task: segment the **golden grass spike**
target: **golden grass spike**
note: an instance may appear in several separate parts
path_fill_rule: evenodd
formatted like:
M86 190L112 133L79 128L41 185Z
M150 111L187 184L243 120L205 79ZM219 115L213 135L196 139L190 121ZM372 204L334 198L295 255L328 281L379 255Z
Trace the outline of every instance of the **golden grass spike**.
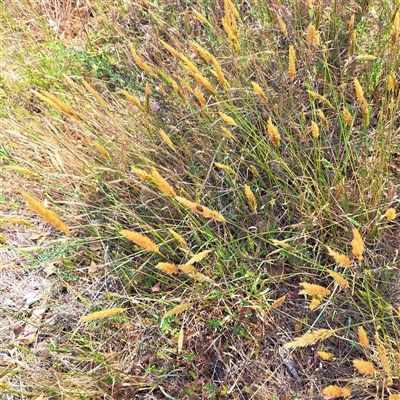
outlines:
M11 165L7 165L2 167L5 169L15 171L24 175L33 177L38 178L40 177L40 175L32 171L19 166Z
M363 56L359 56L355 59L360 60L369 61L373 61L377 59L377 57L372 55L361 55Z
M314 298L313 296L312 301L311 301L309 306L310 310L314 310L315 309L320 305L322 301L322 297L318 296L315 297Z
M227 10L231 11L233 15L236 19L241 20L241 19L240 15L233 2L231 1L233 0L225 0L225 10Z
M388 76L387 87L387 89L390 91L394 91L398 86L398 81L396 76L394 72Z
M125 230L121 230L119 233L127 239L131 241L140 247L149 252L155 252L159 254L161 254L159 248L150 238L146 236L133 231Z
M250 207L256 214L257 210L257 203L256 198L250 187L246 183L245 188L245 195L249 204Z
M314 138L318 138L319 136L319 129L317 124L313 121L311 121L311 125L312 135Z
M236 174L235 170L228 166L227 165L216 162L214 162L214 166L215 164L216 166L229 174L233 175L237 175Z
M178 265L178 269L183 272L187 274L196 273L198 273L198 270L192 265L182 264L184 265Z
M337 330L327 329L323 329L308 333L302 336L297 338L293 341L285 344L284 343L283 348L288 349L292 348L305 347L326 339L332 336L336 331Z
M288 35L287 28L285 23L279 15L277 14L276 16L279 27L281 31L284 35L286 38Z
M177 274L179 272L178 267L176 264L165 262L160 262L154 267L164 272L169 275Z
M170 229L170 232L171 234L174 238L180 245L183 248L188 250L189 248L185 240L181 235L174 231L175 230Z
M202 282L206 281L208 282L212 282L212 280L208 277L205 275L201 273L197 272L198 273L188 273L187 276L196 281Z
M354 359L353 362L354 367L362 374L367 375L373 375L375 371L375 369L372 363L370 362L359 359Z
M151 174L150 174L139 168L132 166L131 165L131 170L140 180L145 181L150 181L152 177Z
M326 117L325 116L325 115L321 109L317 109L317 113L321 121L326 129L329 129L329 123Z
M399 34L400 16L400 12L399 9L397 9L393 22L391 33L391 43L392 47L394 47L398 40Z
M312 284L305 282L300 282L299 285L303 287L303 290L299 291L299 294L310 295L308 296L315 297L323 297L327 296L331 293L330 290L326 289L326 288L316 284Z
M71 234L69 229L61 219L57 215L55 212L48 209L41 203L33 197L29 195L29 194L25 192L21 192L21 193L29 207L42 217L45 221L49 223L57 229L61 231L66 234L70 235Z
M193 75L194 79L199 83L205 87L207 89L213 94L217 94L216 90L208 80L199 72L194 74Z
M352 44L353 41L354 43L355 37L354 25L355 23L355 15L353 14L350 19L349 23L348 32L350 44Z
M227 123L232 126L238 126L234 119L229 116L226 114L222 112L219 112L220 117Z
M361 236L358 230L354 228L352 230L353 235L353 239L351 243L352 247L352 253L359 261L363 261L364 244Z
M269 117L268 124L268 132L270 140L274 146L279 147L280 145L281 136L277 128L273 123L271 117Z
M179 196L174 197L178 202L199 214L204 216L206 218L213 219L221 222L225 222L226 221L224 217L218 212L210 209L204 206L198 204Z
M364 326L359 326L358 329L358 333L359 343L360 345L366 347L364 348L368 348L370 347L370 343L365 330L363 327Z
M385 213L385 215L386 219L390 221L391 220L395 219L396 217L396 210L393 208L389 208Z
M343 110L343 117L345 122L348 126L352 126L353 122L353 118L352 116L346 107L344 107Z
M152 168L152 172L151 174L157 186L162 193L169 197L175 197L175 192L173 188L158 172L153 166Z
M194 92L194 93L199 102L200 106L203 108L205 107L206 103L206 101L199 87L197 85L194 91Z
M119 314L127 309L123 308L112 308L110 309L102 310L100 311L85 315L80 318L80 322L87 322L92 321L97 319L108 318L115 315Z
M109 159L111 158L109 153L100 143L96 141L92 141L93 144L97 151L106 158Z
M66 114L75 118L77 118L77 114L69 107L56 98L56 97L45 91L41 91L40 93L35 91L32 91L32 93L52 107L57 110L65 112Z
M140 58L136 52L136 50L131 42L130 44L129 42L129 48L130 46L131 53L137 65L143 70L148 73L152 76L154 76L156 75L150 65L145 62Z
M308 93L314 100L315 98L319 100L323 103L332 108L334 108L332 104L331 104L327 98L313 91L309 90L307 90Z
M122 89L118 91L118 92L123 94L126 98L127 101L137 107L141 110L144 110L144 108L142 104L140 102L138 98L132 95L128 92L125 90Z
M254 92L265 102L268 103L268 99L265 94L261 87L255 82L253 81L251 81L251 83L253 87Z
M168 135L160 128L159 130L159 134L160 136L163 140L168 146L171 150L176 151L175 147Z
M83 79L82 80L82 81L85 87L92 95L97 101L100 105L106 108L108 107L108 105L102 98L98 92L87 82Z
M228 85L228 82L227 82L224 74L220 65L216 59L214 59L213 62L213 64L216 76L218 80L225 89Z
M205 258L209 254L215 250L211 249L210 250L206 250L199 253L195 255L189 260L184 264L186 265L192 265L197 262L199 262Z
M223 133L223 135L229 139L233 140L235 138L231 131L226 128L222 126L221 125L221 129Z
M190 43L193 48L197 54L201 57L207 62L214 64L216 61L215 57L206 49L195 42L194 41L190 41Z
M329 255L331 255L334 259L337 264L341 267L347 267L351 265L351 261L346 255L342 254L339 253L331 249L330 247L326 246Z
M361 85L358 79L359 78L354 78L354 83L356 94L357 99L359 100L361 104L365 102L365 99L363 90Z
M329 269L327 269L327 271L332 278L344 289L347 289L349 286L349 282L338 273Z
M286 295L285 295L281 297L276 300L271 304L270 309L271 310L280 306L286 299Z
M288 66L289 77L293 80L295 76L296 72L296 53L294 48L293 45L290 45L289 48L289 68Z
M336 359L334 355L334 354L328 352L322 351L317 351L318 356L323 360L326 361L334 361Z
M170 316L176 315L184 311L190 307L191 305L191 303L186 303L175 306L174 308L167 312L163 315L163 319L164 319Z
M190 86L182 77L178 77L179 83L180 83L182 88L183 88L188 92L192 94L195 94L194 90L190 87ZM180 92L183 90L179 89ZM172 85L173 87L174 89L174 85ZM170 78L171 80L173 79L171 78ZM176 83L175 84L178 86ZM175 88L174 90L176 91Z
M193 14L195 15L198 20L199 20L204 24L210 27L212 27L212 26L205 16L202 15L202 14L195 10L193 10Z
M12 217L2 216L1 215L1 219L6 221L12 224L17 224L32 227L35 225L30 222L22 219Z
M351 390L348 388L343 388L336 385L331 385L326 387L325 387L322 392L322 393L326 399L333 399L339 397L347 398L351 396Z
M318 44L319 44L319 36L317 32L314 24L310 23L307 28L306 36L306 40L307 44L310 49L314 46Z
M388 386L392 386L393 382L391 369L389 363L384 344L380 338L378 333L376 333L374 337L375 339L375 344L376 342L379 357L383 370L384 370L387 377L387 384Z

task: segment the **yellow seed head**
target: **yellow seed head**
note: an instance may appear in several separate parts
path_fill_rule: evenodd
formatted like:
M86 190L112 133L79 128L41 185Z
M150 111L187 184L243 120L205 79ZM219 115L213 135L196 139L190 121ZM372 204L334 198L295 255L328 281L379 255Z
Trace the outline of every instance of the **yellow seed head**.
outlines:
M198 86L195 87L194 93L199 102L201 107L204 108L206 104L206 101L203 95L203 94Z
M189 303L185 303L180 305L174 307L174 308L167 312L163 315L163 319L164 319L170 316L176 315L182 312L191 306L191 304Z
M351 265L351 261L346 255L342 254L339 253L331 249L330 247L326 246L329 255L331 255L334 259L337 264L341 267L347 267Z
M266 102L267 104L268 100L263 90L262 89L256 82L252 81L251 82L251 83L253 87L254 92L265 102Z
M389 208L385 213L385 218L386 216L387 220L392 220L396 218L396 210L393 208Z
M155 76L155 74L153 70L150 66L150 65L143 61L138 55L132 43L129 43L130 50L133 57L138 66L143 70L153 76Z
M159 134L160 136L163 140L168 146L171 150L175 151L176 150L174 145L168 135L160 128L159 130Z
M315 98L319 100L328 106L332 108L334 108L332 104L331 104L327 98L313 91L309 90L307 90L308 93L314 100Z
M229 174L234 175L236 175L236 171L232 168L224 164L218 163L219 162L214 162L214 166L215 164L216 166Z
M96 90L83 79L82 78L82 82L87 90L88 90L97 101L98 103L104 107L108 107L107 103L105 102Z
M316 284L312 284L305 282L300 282L299 285L303 287L303 290L299 291L299 294L310 295L308 296L317 297L324 297L329 295L330 294L330 290L326 289L326 288Z
M323 360L326 361L334 361L335 359L335 358L334 354L327 352L321 351L317 351L318 356Z
M182 248L187 249L188 249L188 246L184 238L179 234L173 230L170 230L171 235L173 236L175 240L179 243Z
M367 348L371 347L370 346L370 343L367 336L365 329L361 326L358 327L358 332L359 344Z
M150 181L152 176L143 170L139 168L137 168L133 166L131 166L131 170L137 177L143 181Z
M393 24L391 32L391 42L392 48L397 43L399 35L399 28L400 16L400 12L397 8L396 14L393 21Z
M326 339L333 335L336 331L334 330L326 329L322 329L312 332L308 333L298 338L291 342L287 343L283 345L283 348L287 349L301 347L305 347Z
M336 272L329 269L327 269L327 271L332 278L344 289L347 289L349 286L349 282L339 274Z
M149 252L153 252L160 253L158 246L149 238L146 236L133 231L126 230L122 230L121 229L120 234L140 247L144 249Z
M280 145L281 136L277 128L273 123L271 117L269 117L268 124L268 131L270 140L274 146L279 147Z
M317 32L314 24L310 23L307 28L306 37L307 44L309 48L311 48L316 45L319 44L319 36Z
M154 267L164 272L169 275L177 274L179 271L177 265L176 265L172 263L164 262L160 262Z
M220 127L223 133L223 135L229 139L233 140L234 138L234 136L231 131L226 128L222 126Z
M313 121L311 121L312 136L315 138L318 138L319 136L319 129L317 124Z
M389 91L394 91L398 86L398 81L396 76L395 73L391 73L388 78L387 87Z
M197 11L195 10L193 10L193 14L195 15L198 20L199 20L204 24L210 27L211 27L211 25L209 21L208 22L207 18Z
M205 87L207 89L213 94L216 94L216 90L208 80L208 79L204 77L201 73L195 73L197 74L193 74L194 79L199 83Z
M353 362L354 367L362 374L367 375L373 375L375 371L373 364L370 362L358 359L354 359Z
M92 142L97 151L106 158L109 159L111 158L109 153L99 142L95 141Z
M70 235L70 230L54 211L50 210L32 196L25 192L21 192L21 193L29 207L42 217L45 221L49 223L59 230L66 234Z
M288 68L290 78L293 80L295 76L296 70L296 54L293 45L290 45L289 48L289 70Z
M356 96L358 100L362 103L365 101L364 93L361 85L358 79L359 78L354 78L354 84L356 92Z
M385 346L383 342L380 338L378 333L377 332L374 336L378 351L379 358L383 369L384 370L387 377L388 386L391 386L393 382L391 369L388 358L386 352Z
M229 116L226 114L222 112L219 112L220 117L227 123L232 126L238 126L234 119Z
M360 261L364 260L362 255L364 251L364 244L361 236L357 229L352 229L353 237L353 239L351 243L352 247L352 254Z
M162 193L169 197L175 197L175 192L173 188L158 172L153 166L152 168L152 172L151 174L157 186Z
M284 35L286 38L288 35L287 28L285 23L279 15L276 15L276 16L278 23L279 27L281 31Z
M257 211L257 202L255 196L252 191L250 187L246 183L245 188L245 195L249 204L251 209L256 213Z
M317 109L317 113L322 123L326 129L329 129L329 123L326 117L325 116L325 115L321 109Z
M347 398L351 396L351 390L348 388L343 388L336 385L331 385L326 387L325 387L322 392L325 398L329 399L333 399L339 397Z
M343 116L345 123L349 126L351 126L353 123L353 118L352 116L346 107L344 107L343 110Z
M107 318L119 314L127 309L123 308L112 308L110 309L103 310L89 314L80 318L80 322L87 322L98 319Z
M144 110L144 108L140 102L139 99L132 95L128 92L125 90L122 89L118 92L121 93L125 96L127 101L137 107L141 110Z
M283 296L274 301L271 306L270 309L273 309L278 307L285 301L286 297L286 295Z

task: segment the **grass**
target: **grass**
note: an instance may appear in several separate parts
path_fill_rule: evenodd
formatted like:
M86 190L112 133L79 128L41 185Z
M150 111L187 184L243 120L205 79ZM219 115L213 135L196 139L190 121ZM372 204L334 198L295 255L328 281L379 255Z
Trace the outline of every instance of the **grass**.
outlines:
M257 1L212 3L142 1L134 5L98 0L78 7L72 2L36 2L7 1L0 7L2 76L0 81L2 242L0 252L2 264L0 390L6 398L159 399L233 398L238 399L400 398L398 257L399 221L393 213L399 206L398 66L399 10L392 2L370 2L361 8L356 2L298 1L286 4ZM30 210L20 192L28 193L40 203ZM23 297L29 292L41 294L36 302L29 305ZM362 326L371 345L358 333Z

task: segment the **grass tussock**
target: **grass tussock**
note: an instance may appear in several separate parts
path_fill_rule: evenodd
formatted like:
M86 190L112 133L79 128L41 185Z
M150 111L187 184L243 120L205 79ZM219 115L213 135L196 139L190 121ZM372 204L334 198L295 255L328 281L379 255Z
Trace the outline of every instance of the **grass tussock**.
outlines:
M298 398L397 398L400 394L399 346L400 334L398 275L400 166L399 159L399 8L392 2L316 2L236 1L204 2L140 1L134 4L97 0L79 6L71 1L49 3L6 0L0 9L0 63L4 72L0 80L0 148L2 228L0 255L2 280L0 339L7 345L0 358L0 388L9 397L21 398L200 398L275 399L292 395Z

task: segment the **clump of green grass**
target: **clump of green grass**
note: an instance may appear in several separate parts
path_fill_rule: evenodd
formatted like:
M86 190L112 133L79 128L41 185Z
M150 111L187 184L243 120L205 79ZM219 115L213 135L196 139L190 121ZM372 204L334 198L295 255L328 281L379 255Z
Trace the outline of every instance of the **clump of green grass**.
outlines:
M398 41L399 10L388 2L368 5L383 8L379 17L351 1L345 5L320 1L285 5L254 1L242 4L228 0L207 9L202 2L193 2L188 10L144 1L129 11L121 6L107 11L106 0L97 2L93 17L95 24L112 16L115 22L103 31L87 31L77 38L88 48L105 51L107 40L112 40L122 68L131 68L135 77L135 87L130 81L119 91L94 75L77 76L63 72L46 81L34 80L35 88L29 87L29 77L45 75L37 61L17 71L25 76L8 107L3 162L10 177L18 177L21 187L41 198L40 192L47 191L63 205L48 223L65 227L80 247L78 277L87 283L65 286L80 301L74 303L79 314L66 329L61 322L43 321L42 333L55 332L57 339L49 351L74 354L70 365L51 364L48 381L42 385L20 377L28 391L64 396L56 382L68 385L69 379L91 376L96 383L77 395L92 398L103 392L112 399L149 394L171 398L198 397L274 398L291 392L302 398L317 393L336 397L397 396L400 377L398 367L399 318L396 268L398 223L395 213L399 180L395 159L399 143L396 128L398 105L397 58L393 55ZM72 40L42 33L58 55L56 43L68 44ZM314 372L317 381L310 380L310 358L323 366ZM86 314L97 316L86 325L79 324L79 318ZM285 342L297 362L295 368L284 350ZM4 385L10 393L15 390L12 376ZM129 19L136 26L134 34L123 24ZM17 39L19 32L9 24L10 38ZM30 14L39 25L45 23L40 15ZM62 286L62 267L54 282ZM2 91L11 93L9 76ZM373 32L378 40L368 41L366 32ZM43 217L50 209L40 203ZM22 34L28 38L35 34L28 29ZM19 105L20 98L27 102L26 110ZM309 345L319 349L315 356Z

